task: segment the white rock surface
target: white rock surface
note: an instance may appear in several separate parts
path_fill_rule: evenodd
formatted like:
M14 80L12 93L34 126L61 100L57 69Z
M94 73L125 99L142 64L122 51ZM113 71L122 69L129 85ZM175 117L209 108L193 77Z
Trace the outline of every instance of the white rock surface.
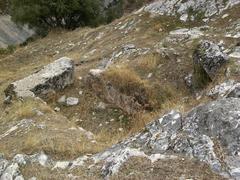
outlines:
M55 167L54 165L53 169L66 169L70 164L70 162L68 161L59 161L57 163L56 161Z
M66 100L66 105L69 106L74 106L79 104L79 99L74 97L68 97Z
M91 75L97 77L101 75L104 71L103 69L91 69L89 72Z
M238 0L220 0L216 1L204 0L159 0L147 5L144 9L144 10L153 14L165 15L172 16L180 15L180 19L186 22L187 16L192 15L193 15L194 19L198 19L198 21L200 17L202 20L208 18L212 17L214 15L219 14L225 10L226 9L230 8L235 5L240 3L240 1Z
M18 164L17 163L13 163L7 167L3 173L0 178L0 180L10 180L14 179L18 176L20 175L19 168Z
M195 28L189 29L185 28L183 29L178 29L170 32L169 34L172 36L179 36L187 38L194 39L198 38L204 35L204 33L199 29L201 28Z

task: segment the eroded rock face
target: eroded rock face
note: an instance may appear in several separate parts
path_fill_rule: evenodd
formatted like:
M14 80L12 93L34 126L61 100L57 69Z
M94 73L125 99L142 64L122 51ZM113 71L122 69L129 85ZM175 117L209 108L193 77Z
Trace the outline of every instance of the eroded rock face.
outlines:
M29 76L25 78L12 83L8 87L5 91L5 93L6 97L10 96L11 97L15 96L18 97L31 97L44 95L53 90L59 90L63 89L67 86L72 84L74 80L74 65L73 61L69 58L65 57L63 57L48 65L38 72Z
M183 0L168 0L162 1L164 0L161 0L154 2L149 5L145 7L145 11L156 14L165 15L175 16L178 15L180 16L180 20L187 21L188 19L193 20L195 19L202 20L205 18L209 18L213 16L214 15L219 14L224 10L229 8L235 5L240 3L240 1L238 0L219 0L215 1L203 0L187 0L189 1Z
M92 158L105 162L102 170L103 176L108 176L115 173L123 163L133 156L147 157L151 160L155 160L163 158L173 158L179 155L183 155L196 158L203 162L207 163L214 171L225 177L240 178L240 173L239 169L240 165L240 111L239 113L240 104L239 99L231 98L216 101L198 107L194 109L183 118L179 112L173 111L159 119L148 125L144 131L129 139L121 143L116 145L104 152L96 155Z
M202 41L198 46L193 55L193 60L194 66L196 66L202 69L207 74L210 79L212 79L214 78L216 73L223 64L227 62L228 58L226 54L224 53L220 47L212 42L208 41Z

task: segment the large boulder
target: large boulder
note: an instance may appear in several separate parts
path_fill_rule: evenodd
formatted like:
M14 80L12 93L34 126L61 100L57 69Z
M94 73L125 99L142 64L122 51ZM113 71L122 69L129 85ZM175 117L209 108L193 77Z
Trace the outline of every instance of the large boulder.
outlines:
M222 51L221 47L214 43L210 41L202 41L198 46L193 55L193 58L194 64L201 66L201 67L207 74L211 79L213 79L216 73L221 66L225 63L226 63L228 58L226 54Z
M63 57L44 67L40 71L20 80L14 82L9 85L5 91L6 98L7 97L29 97L40 96L45 95L51 91L60 90L72 84L74 80L74 65L73 61L69 58L65 57Z
M196 87L201 87L205 85L209 82L213 80L214 80L215 77L217 72L218 72L222 65L226 63L228 59L228 56L222 51L221 47L214 43L210 41L202 41L197 47L193 54L193 60L194 72L193 76L194 82Z

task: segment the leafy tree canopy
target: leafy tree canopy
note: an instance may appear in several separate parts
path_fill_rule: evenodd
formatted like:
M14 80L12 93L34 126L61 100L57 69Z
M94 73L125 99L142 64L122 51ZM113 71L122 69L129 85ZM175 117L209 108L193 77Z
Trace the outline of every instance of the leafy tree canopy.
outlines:
M36 27L61 27L71 29L81 26L85 26L86 25L91 26L95 26L99 24L102 20L101 11L101 0L10 0L11 5L11 9L10 13L14 21L18 23L25 24Z

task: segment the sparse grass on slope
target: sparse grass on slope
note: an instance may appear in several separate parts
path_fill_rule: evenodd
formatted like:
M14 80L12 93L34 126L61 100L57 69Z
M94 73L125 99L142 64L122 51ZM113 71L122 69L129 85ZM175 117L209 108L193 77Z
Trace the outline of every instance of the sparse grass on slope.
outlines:
M127 15L108 25L99 27L95 29L85 28L69 32L59 30L52 32L45 38L30 42L27 46L17 48L15 52L0 59L0 104L2 104L4 97L3 91L11 82L24 77L38 70L43 66L63 56L67 56L74 59L76 66L75 85L60 92L56 92L46 99L48 106L31 100L15 103L9 106L0 106L0 132L5 132L24 118L33 119L36 124L46 125L46 129L42 130L35 127L25 134L12 134L1 140L0 149L7 156L13 156L17 153L35 153L42 150L57 159L70 159L86 153L95 153L108 147L131 134L138 132L149 122L172 109L178 110L185 113L195 106L210 100L203 95L198 99L185 87L184 77L193 70L192 61L193 48L200 39L193 41L170 41L166 38L171 30L193 26L197 24L185 24L173 17L160 16L151 18L147 13ZM113 65L105 74L106 80L111 81L118 89L127 94L131 94L144 89L153 107L152 111L137 112L134 116L128 116L122 110L108 104L104 110L96 108L100 102L105 101L97 97L93 90L88 88L82 79L88 74L89 70L98 66L103 59L110 59L114 53L118 53L125 44L133 44L138 48L150 48L149 52L143 55L137 54L123 55L113 61ZM218 40L222 39L226 40L226 47L238 42L224 37L225 31L224 27L230 23L228 19L213 23L214 31L210 30L205 33L209 33L208 39ZM49 170L32 165L32 167L26 167L23 172L30 178L33 174L41 179L65 179L66 176L57 171L53 176ZM129 174L127 169L132 169L137 172L136 178L144 176L133 167L141 168L150 162L143 160L133 160L130 167L124 167L119 175L120 178ZM78 97L80 101L80 105L72 107L61 106L56 102L62 95ZM79 134L77 130L79 126L94 133L97 143L93 143ZM167 168L160 162L155 175L167 177L173 173L178 175L179 171L162 172L160 167ZM84 179L97 179L101 177L93 172L85 173L83 169L77 169ZM216 178L208 170L204 168L204 176ZM197 164L189 164L188 160L184 162L189 171ZM174 160L172 167L176 169L183 166ZM235 10L236 12L231 14L232 21L236 20L239 11ZM44 113L44 116L37 116L35 108ZM60 107L61 111L57 113L52 111L56 107ZM222 76L218 76L215 81L223 80ZM145 171L145 175L151 167L147 165ZM198 171L197 177L201 177L202 171ZM209 84L208 89L215 84ZM172 165L166 161L166 165ZM219 33L214 32L217 28ZM198 167L203 167L197 163Z

